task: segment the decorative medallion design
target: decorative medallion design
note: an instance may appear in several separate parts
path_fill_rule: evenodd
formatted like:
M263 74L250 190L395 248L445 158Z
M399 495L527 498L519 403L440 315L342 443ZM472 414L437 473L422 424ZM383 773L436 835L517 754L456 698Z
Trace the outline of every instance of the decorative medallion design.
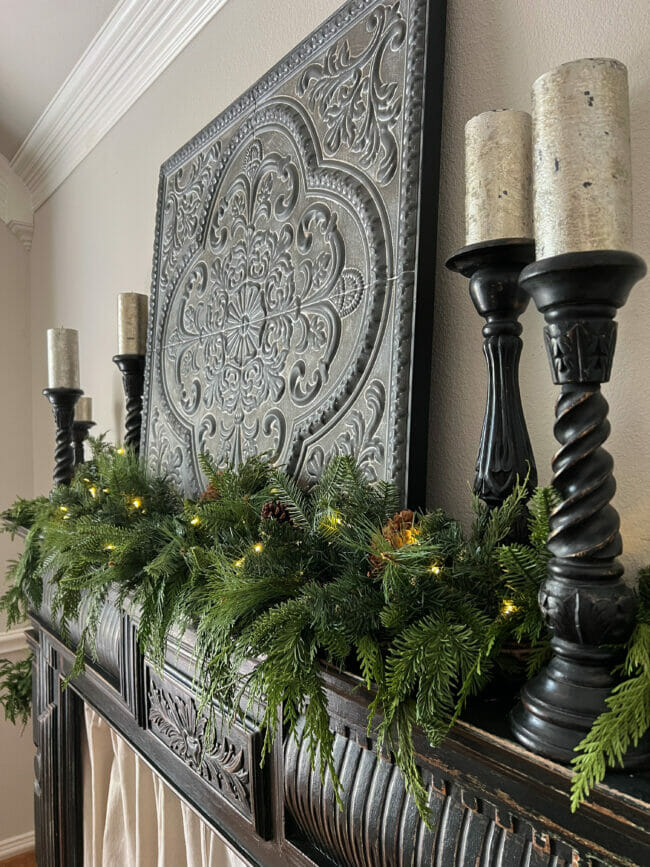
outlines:
M143 452L152 466L167 473L189 494L202 488L198 456L205 450L220 464L237 464L254 454L267 453L296 475L313 480L332 454L356 454L371 479L391 477L405 489L416 263L414 233L418 218L426 0L353 0L161 168L143 422ZM417 364L429 364L428 345Z
M323 415L330 414L327 404L333 393L343 402L347 388L344 365L364 365L366 338L372 340L377 327L377 309L383 305L385 265L381 224L370 197L354 188L345 174L324 169L318 177L305 169L288 148L265 151L264 140L279 142L259 129L247 146L235 149L215 200L202 247L179 282L165 317L162 339L166 357L162 376L170 407L193 434L197 451L216 452L224 463L237 464L252 454L267 450L289 465L296 457L289 451L316 406L322 406ZM367 226L372 247L363 258L348 250L351 240L361 249L361 227ZM337 197L322 189L314 197L312 187L327 180ZM339 224L357 222L356 236L349 227L347 245ZM312 145L307 138L294 144L307 152ZM277 112L288 123L288 111L280 107Z
M244 812L251 814L249 775L246 766L246 755L243 747L238 747L226 737L207 736L208 720L206 716L198 714L195 703L191 698L168 692L152 682L149 688L149 718L151 730L193 771L210 783Z

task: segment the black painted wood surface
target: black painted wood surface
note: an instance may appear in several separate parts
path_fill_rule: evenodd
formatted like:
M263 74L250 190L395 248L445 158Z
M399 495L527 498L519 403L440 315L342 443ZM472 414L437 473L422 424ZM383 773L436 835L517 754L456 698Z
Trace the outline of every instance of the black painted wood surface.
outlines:
M64 692L61 681L70 673L74 652L59 639L46 607L33 617L30 643L35 653L36 828L40 867L74 867L81 864L82 815L79 747L82 701L92 705L128 742L140 756L237 851L253 865L346 865L382 867L471 865L552 867L650 864L650 774L622 777L596 788L591 800L575 814L569 812L570 770L535 756L500 732L507 729L508 702L483 700L476 707L490 723L459 722L439 750L429 748L423 735L416 736L417 761L430 793L432 828L427 830L404 791L400 774L388 756L378 757L375 740L367 734L368 706L372 696L354 676L323 670L339 771L345 787L343 811L336 806L331 781L323 785L311 769L305 749L279 733L274 751L263 770L258 766L262 747L254 708L204 752L205 725L192 690L192 631L170 646L162 675L140 654L134 641L136 614L132 616L107 605L100 626L99 658Z

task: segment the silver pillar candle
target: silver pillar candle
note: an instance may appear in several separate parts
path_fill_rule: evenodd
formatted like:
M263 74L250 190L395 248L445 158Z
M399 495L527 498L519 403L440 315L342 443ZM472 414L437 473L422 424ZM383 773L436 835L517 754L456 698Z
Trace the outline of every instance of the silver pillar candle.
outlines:
M148 296L137 293L121 293L118 297L118 354L144 355L146 351L147 321L148 309Z
M73 329L61 328L47 329L48 381L48 388L64 388L79 389L79 354L78 331Z
M526 112L510 110L496 110L482 113L469 120L465 127L466 179L466 244L471 244L503 238L533 238L532 193L531 118Z
M565 253L594 250L630 250L632 245L632 213L629 109L627 69L617 60L589 58L570 62L548 72L534 82L533 91L534 208L537 255L540 259Z
M79 422L87 422L92 421L92 398L84 396L80 397L75 406L74 421Z

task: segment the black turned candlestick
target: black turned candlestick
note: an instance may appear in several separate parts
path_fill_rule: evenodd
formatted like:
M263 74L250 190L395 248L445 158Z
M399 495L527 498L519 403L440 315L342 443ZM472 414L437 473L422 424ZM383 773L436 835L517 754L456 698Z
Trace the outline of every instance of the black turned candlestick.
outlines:
M79 398L84 392L80 389L60 387L44 389L43 393L48 399L52 405L56 428L55 468L53 475L53 479L56 486L70 483L74 470L73 430L74 408Z
M483 347L488 369L488 384L486 408L478 453L474 486L475 493L491 507L499 506L512 491L518 478L523 480L528 474L531 490L537 483L535 463L522 408L518 377L519 362L522 346L520 336L522 329L518 319L528 305L529 297L518 285L518 278L523 267L534 260L534 243L527 239L500 239L466 246L453 255L446 263L448 268L470 278L470 295L478 313L487 321L482 330L484 341Z
M145 361L145 356L137 354L121 354L113 357L113 361L118 367L122 374L123 385L126 399L126 419L124 444L133 448L137 455L139 452L142 416Z
M90 428L94 426L96 422L90 421L82 421L74 420L72 429L74 453L74 459L75 467L84 462L85 458L84 451L84 442L88 437Z
M552 554L547 579L540 592L540 607L552 634L553 657L547 668L523 688L520 705L512 713L512 728L517 739L538 754L567 763L574 757L574 749L606 706L604 702L615 682L611 673L618 659L611 645L627 641L635 620L636 595L621 580L623 569L617 558L622 549L618 514L610 503L615 491L612 456L602 447L609 435L608 405L601 392L601 383L609 381L616 340L615 311L624 304L632 287L646 272L644 261L632 254L613 250L564 254L536 262L523 270L520 281L546 319L545 340L554 382L562 387L556 408L555 436L561 445L553 460L554 484L562 499L550 518L551 531L548 546ZM626 754L626 767L647 762L648 744Z

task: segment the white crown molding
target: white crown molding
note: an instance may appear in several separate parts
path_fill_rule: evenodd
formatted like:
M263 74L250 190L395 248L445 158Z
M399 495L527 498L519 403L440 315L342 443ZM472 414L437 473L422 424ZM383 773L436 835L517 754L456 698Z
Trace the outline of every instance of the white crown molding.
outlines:
M14 629L0 633L0 658L5 658L9 656L27 650L27 645L24 629Z
M34 211L47 199L214 15L228 0L121 0L32 129L11 162L11 166L30 189Z
M0 218L17 236L29 251L33 233L33 216L31 195L26 185L11 167L9 161L0 154Z
M0 859L4 860L35 850L35 837L34 830L26 833L2 840L0 840Z

